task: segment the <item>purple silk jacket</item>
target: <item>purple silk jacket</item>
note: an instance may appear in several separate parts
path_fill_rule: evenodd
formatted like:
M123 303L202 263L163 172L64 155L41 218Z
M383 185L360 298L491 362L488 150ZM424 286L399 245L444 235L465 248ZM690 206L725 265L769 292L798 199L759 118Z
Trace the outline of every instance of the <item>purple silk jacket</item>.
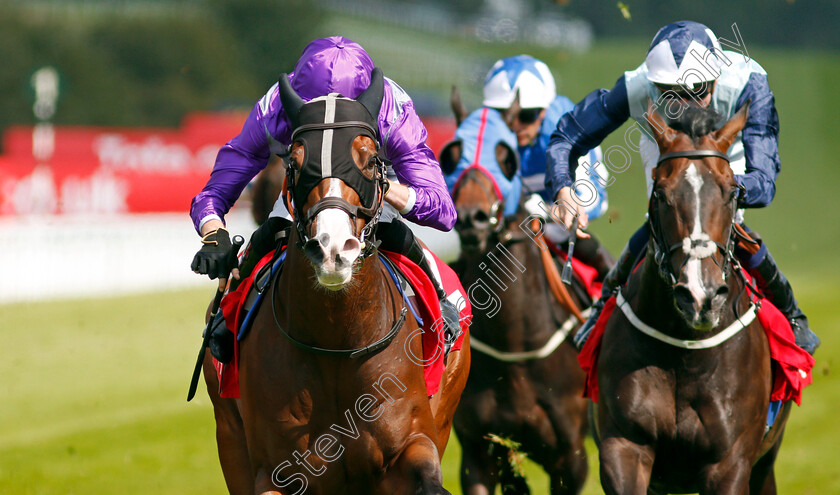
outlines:
M412 188L416 195L415 203L404 217L416 223L446 231L451 230L456 220L456 211L435 156L426 143L427 131L415 111L413 102L403 89L385 77L385 91L378 118L381 141L380 153L393 162L393 169L401 183ZM274 84L254 107L247 119L240 134L228 142L219 152L209 180L201 192L193 198L190 213L197 232L203 223L213 218L222 220L248 183L266 166L273 150L268 135L285 147L289 145L292 129L280 101L278 84ZM306 101L335 92L354 99L369 86L373 62L361 46L345 37L331 37L315 40L306 46L289 79L294 90Z

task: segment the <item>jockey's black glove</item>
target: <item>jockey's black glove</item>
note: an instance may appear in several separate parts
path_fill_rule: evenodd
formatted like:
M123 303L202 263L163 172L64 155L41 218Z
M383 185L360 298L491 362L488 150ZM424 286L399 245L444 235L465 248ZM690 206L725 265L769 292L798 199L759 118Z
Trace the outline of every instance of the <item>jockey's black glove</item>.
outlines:
M203 246L195 255L190 268L195 272L208 275L211 279L215 279L219 277L226 278L232 269L230 255L232 249L232 245L228 231L222 228L220 228L206 234L202 239ZM233 261L235 264L235 257Z

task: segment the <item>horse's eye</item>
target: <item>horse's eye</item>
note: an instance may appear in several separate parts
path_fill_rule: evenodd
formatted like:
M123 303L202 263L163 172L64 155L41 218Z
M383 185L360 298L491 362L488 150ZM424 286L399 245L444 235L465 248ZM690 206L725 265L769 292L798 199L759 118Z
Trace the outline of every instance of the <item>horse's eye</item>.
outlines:
M377 163L376 156L372 156L368 161L367 164L367 168L373 168L375 167Z
M729 196L729 201L732 201L736 199L740 191L739 189L735 188L731 190Z

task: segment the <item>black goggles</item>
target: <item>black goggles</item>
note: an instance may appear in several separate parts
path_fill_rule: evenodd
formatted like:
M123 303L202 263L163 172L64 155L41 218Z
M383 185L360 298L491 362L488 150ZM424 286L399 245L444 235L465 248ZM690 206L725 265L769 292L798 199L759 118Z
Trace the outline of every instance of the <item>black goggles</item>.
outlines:
M526 108L520 110L516 117L519 122L523 124L530 124L538 120L542 111L545 109L541 108Z
M714 86L714 81L698 82L691 86L679 84L671 85L658 83L654 83L657 88L664 94L672 94L681 99L703 99L709 94L710 94Z

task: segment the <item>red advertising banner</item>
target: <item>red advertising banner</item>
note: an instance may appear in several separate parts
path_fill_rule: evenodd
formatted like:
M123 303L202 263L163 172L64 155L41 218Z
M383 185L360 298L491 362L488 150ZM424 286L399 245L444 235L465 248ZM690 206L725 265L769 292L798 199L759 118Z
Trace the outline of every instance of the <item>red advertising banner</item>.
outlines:
M246 114L200 114L189 114L179 129L70 127L11 127L3 135L4 155L0 156L0 215L107 213L187 212L193 196L201 190L208 178L218 151L227 141L239 133ZM436 154L454 133L454 122L449 119L425 119L429 134L428 144ZM37 146L46 146L49 159L35 159ZM45 154L42 148L37 156Z

